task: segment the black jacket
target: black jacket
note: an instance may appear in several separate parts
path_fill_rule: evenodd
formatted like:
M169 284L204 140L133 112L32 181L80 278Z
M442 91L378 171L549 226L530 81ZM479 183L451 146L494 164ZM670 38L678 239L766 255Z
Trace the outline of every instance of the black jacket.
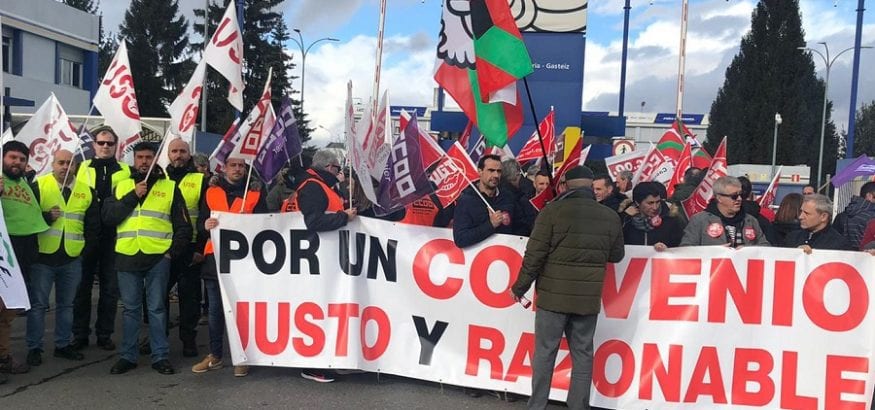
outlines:
M119 163L115 158L93 158L88 166L95 169L95 186L94 188L100 200L113 196L113 193L111 185L111 175L123 168L121 167L129 167L129 165L123 163ZM132 175L136 172L131 168L131 173Z
M147 184L149 190L143 198L138 198L134 190L117 200L114 194L106 198L101 208L101 219L105 227L115 228L131 215L138 204L142 204L148 196L154 183L165 176L157 165L153 170ZM172 242L168 253L171 259L180 257L186 250L191 241L193 234L185 202L180 191L176 187L171 207L171 220L173 232ZM149 255L140 252L131 256L116 253L116 271L145 271L157 264L164 255ZM135 182L143 181L145 175L135 172L132 176Z
M766 218L760 214L760 206L755 201L743 200L742 203L742 211L756 218L762 231L769 243L776 244L781 243L775 232L771 222Z
M233 185L224 178L218 178L216 186L224 190L229 208L237 198L242 198L245 192L244 188L245 180ZM206 241L210 236L203 223L210 217L211 211L207 204L206 195L202 195L199 208L200 221L197 225L198 235L199 238L205 238L204 243L198 242L197 252L202 252ZM201 276L205 279L217 280L217 273L214 253L206 256L201 269ZM253 210L253 214L267 213L266 196L262 190L258 201Z
M476 244L486 239L493 234L497 233L508 234L513 234L513 224L516 206L513 197L499 189L494 197L484 197L494 210L508 212L511 223L494 228L490 222L488 209L473 187L469 187L462 193L457 201L454 212L453 231L454 242L458 248L462 248Z
M638 227L632 217L625 213L621 214L623 225L623 236L625 245L654 245L661 242L670 248L679 246L684 232L684 223L677 218L670 216L667 207L663 207L660 217L660 225L653 228L651 222L647 224L653 229L645 230Z
M90 254L98 244L98 241L101 229L100 210L99 200L95 189L91 189L92 200L87 209L85 214L84 225L85 246L82 252L82 255ZM49 266L62 266L76 259L69 256L64 249L64 240L62 236L60 246L58 250L51 254L40 254L38 263ZM30 185L36 201L40 201L40 194L38 182ZM65 201L68 201L72 190L68 187L62 188L62 195ZM49 226L55 221L51 217L49 212L43 212L44 219Z
M794 220L789 222L785 222L775 221L772 225L777 242L774 243L778 244L783 244L789 234L793 232L801 229L798 220Z
M531 198L523 188L523 180L529 181L525 178L520 178L520 187L518 188L509 183L502 183L499 189L504 193L512 197L515 205L515 217L513 221L513 233L517 235L529 237L534 224L534 222L538 214L537 210L529 201Z
M167 170L167 174L169 178L178 184L185 176L191 173L199 173L194 165L192 160L189 160L188 164L178 168L168 165ZM205 214L200 212L200 205L205 197L206 190L209 188L209 177L201 174L203 179L201 185L201 191L199 195L198 208L199 221L201 222L209 217L209 213ZM202 228L194 229L193 235L197 235L194 249L197 252L201 252L206 241L205 237L201 236Z
M814 233L802 229L792 232L786 236L783 247L794 248L804 245L808 245L814 249L839 250L856 250L847 240L843 235L830 226Z
M319 232L331 231L336 230L346 225L348 221L348 215L344 212L338 212L326 214L328 206L328 198L325 193L319 185L312 183L308 183L298 187L297 192L297 199L300 210L303 215L305 224L308 230ZM337 178L329 172L313 169L322 181L330 187L334 187L338 182Z
M870 202L863 198L858 196L853 196L844 211L837 216L833 224L839 232L843 234L854 249L859 249L859 244L865 230L866 226L870 220L875 219L875 203Z
M620 208L628 198L623 194L614 189L611 195L600 201L601 204L606 206L614 211L619 213L626 209L624 207Z

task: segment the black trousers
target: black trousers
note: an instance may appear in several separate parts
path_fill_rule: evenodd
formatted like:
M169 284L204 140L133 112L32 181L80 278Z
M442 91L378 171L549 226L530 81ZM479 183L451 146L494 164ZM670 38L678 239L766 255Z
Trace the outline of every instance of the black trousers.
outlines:
M176 284L179 307L179 337L181 341L194 343L197 333L197 326L200 318L201 284L200 264L190 264L195 250L192 243L184 255L171 261L169 281L167 287L168 291ZM166 311L169 316L169 295L166 301ZM170 323L169 317L166 323Z
M74 300L73 315L73 335L76 340L87 340L91 332L92 291L95 274L99 281L99 294L96 319L94 327L96 336L100 339L110 337L114 332L119 296L117 273L115 267L115 235L110 236L102 233L99 244L94 250L82 256L82 278Z

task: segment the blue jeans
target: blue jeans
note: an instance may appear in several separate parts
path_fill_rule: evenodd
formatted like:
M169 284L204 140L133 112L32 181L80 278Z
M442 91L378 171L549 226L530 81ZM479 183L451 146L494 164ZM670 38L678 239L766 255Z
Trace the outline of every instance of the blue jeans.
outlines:
M151 359L152 363L167 359L169 352L169 346L166 331L166 318L164 300L167 294L167 286L169 275L170 260L163 256L160 261L147 271L118 271L118 282L121 300L123 304L123 336L120 352L121 358L133 363L137 363L139 355L138 343L140 328L142 321L143 298L144 288L149 321L148 325L151 351Z
M55 289L56 316L54 333L55 337L55 349L63 348L69 345L72 337L73 303L82 275L81 259L77 258L67 264L59 266L51 266L40 264L31 265L28 290L31 303L31 308L27 313L26 345L29 350L36 349L43 350L43 339L45 328L45 317L53 284Z
M208 321L210 353L215 357L219 359L223 358L223 341L225 330L225 321L219 284L218 280L210 279L203 280L209 302L208 309Z

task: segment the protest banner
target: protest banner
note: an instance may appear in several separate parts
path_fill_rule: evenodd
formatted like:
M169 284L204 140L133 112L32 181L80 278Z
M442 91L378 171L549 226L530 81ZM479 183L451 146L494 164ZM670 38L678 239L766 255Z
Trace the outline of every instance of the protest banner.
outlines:
M3 214L2 206L0 209L0 299L8 309L21 309L30 310L30 305L28 295L21 270L13 250Z
M212 231L233 362L247 365L361 369L450 384L529 395L534 344L534 312L515 303L508 293L521 264L526 238L498 234L463 250L455 246L449 229L413 226L359 217L342 230L319 233L306 231L300 214L237 215L218 213L219 226ZM871 398L875 367L868 364L875 344L875 326L869 307L869 289L875 280L864 273L875 271L875 258L863 253L818 251L806 256L801 250L748 247L737 251L723 248L680 248L658 253L647 247L627 247L627 259L608 270L594 349L593 404L613 408L671 408L712 409L746 405L839 408L851 402L867 403ZM557 357L551 398L564 401L570 382L571 361L567 345L563 342Z

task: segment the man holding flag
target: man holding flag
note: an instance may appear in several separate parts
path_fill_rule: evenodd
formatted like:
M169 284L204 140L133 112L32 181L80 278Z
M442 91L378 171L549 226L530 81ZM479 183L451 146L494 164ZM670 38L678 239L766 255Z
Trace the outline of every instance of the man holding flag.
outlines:
M490 154L482 156L478 163L478 169L480 176L479 182L465 190L459 198L454 212L453 233L454 242L460 249L479 243L496 233L513 234L513 220L516 208L513 197L499 190L502 169L500 157Z

